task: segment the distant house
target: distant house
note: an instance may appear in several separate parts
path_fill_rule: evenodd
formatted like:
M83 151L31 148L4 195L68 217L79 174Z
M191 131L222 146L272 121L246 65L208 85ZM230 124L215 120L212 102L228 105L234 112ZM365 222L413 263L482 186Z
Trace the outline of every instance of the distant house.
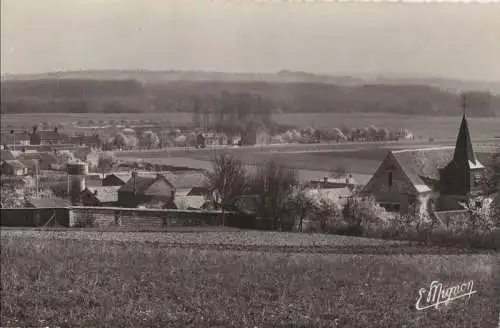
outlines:
M121 174L119 173L112 173L107 175L106 175L104 179L102 181L102 186L120 186L125 185L130 179L132 174L128 173Z
M70 206L70 202L64 199L56 197L52 197L50 198L38 198L32 199L26 202L26 207L31 208L64 208Z
M130 180L118 190L118 205L124 207L136 207L141 204L157 201L168 202L172 202L175 197L175 187L162 175L158 174L154 177L148 176L139 176L135 171Z
M37 127L33 127L33 129L29 136L31 141L29 141L30 145L45 145L60 144L66 138L64 135L60 134L57 128L53 130L40 130L39 131Z
M111 187L107 186L106 187L102 186L103 187L88 187L81 193L80 200L83 205L90 206L115 206L118 201L118 190L122 187L116 186Z
M58 160L54 153L48 152L34 152L30 153L26 152L27 153L22 153L19 155L19 159L22 160L26 160L31 159L38 160L40 170L51 170L53 165L57 165L58 164Z
M1 165L1 173L6 175L15 176L22 176L27 174L28 173L28 169L18 160L10 160L8 161L3 161Z
M82 147L88 147L92 149L100 149L102 146L102 141L99 135L76 135L78 136L73 136L69 137L67 141L68 143Z
M13 131L13 133L10 132L12 131L2 131L0 135L0 144L5 145L17 145L26 146L30 144L30 137L28 132L26 131Z
M417 208L427 207L430 212L461 210L460 202L472 201L479 201L482 196L481 180L485 168L479 161L474 153L466 117L464 114L460 127L455 147L444 147L390 151L365 187L364 192L372 194L381 205L390 211L408 213Z
M247 128L241 140L241 144L246 145L254 145L261 146L268 145L270 141L270 137L269 133L265 127L261 124L255 123L251 123Z

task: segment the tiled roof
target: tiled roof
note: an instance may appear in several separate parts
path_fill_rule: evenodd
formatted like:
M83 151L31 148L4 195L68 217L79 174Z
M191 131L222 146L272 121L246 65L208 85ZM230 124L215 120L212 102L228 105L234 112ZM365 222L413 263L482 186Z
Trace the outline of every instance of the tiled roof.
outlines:
M55 198L43 198L33 199L28 202L28 205L30 205L33 207L38 208L67 207L71 204L68 201L61 198L53 197Z
M92 193L99 201L103 203L116 202L118 201L118 191L120 188L120 186L106 186L104 187L87 187L88 191ZM97 195L96 193L97 190Z
M452 160L453 156L454 147L441 147L437 148L432 148L391 151L391 153L399 164L414 186L421 191L427 191L428 188L432 187L433 183L438 181L440 177L439 170L443 168Z
M330 200L338 203L342 203L346 202L348 198L354 194L350 188L330 188L328 189L310 189L306 191L306 195L312 199L318 202L322 199L326 200Z
M26 167L18 160L8 160L4 162L4 165L7 165L15 169L23 169Z
M196 187L200 187L204 186L207 180L207 176L203 172L189 171L179 172L168 172L163 174L168 181L177 189L191 189Z

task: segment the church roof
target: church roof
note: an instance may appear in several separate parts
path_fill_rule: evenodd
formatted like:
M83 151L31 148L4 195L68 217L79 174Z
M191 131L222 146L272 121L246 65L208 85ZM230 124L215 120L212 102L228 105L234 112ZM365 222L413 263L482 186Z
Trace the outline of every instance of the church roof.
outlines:
M453 157L454 147L437 147L435 148L431 148L404 150L391 151L392 155L399 164L413 185L419 192L423 192L432 190L435 184L440 179L439 170L447 165Z

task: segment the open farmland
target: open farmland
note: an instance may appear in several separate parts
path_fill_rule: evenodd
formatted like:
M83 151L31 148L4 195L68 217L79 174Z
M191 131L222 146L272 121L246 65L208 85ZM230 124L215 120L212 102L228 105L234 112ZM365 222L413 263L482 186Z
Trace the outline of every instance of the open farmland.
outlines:
M246 148L224 149L213 151L208 149L155 151L127 152L115 152L116 156L122 160L134 161L140 158L147 162L210 169L212 164L208 163L213 160L215 154L229 153L233 155L244 163L250 165L259 165L272 158L279 162L299 170L332 173L337 167L344 167L352 173L363 175L369 175L373 174L387 154L390 149L415 148L415 144L401 145L396 144L388 145L375 145L371 144L357 145L342 144L340 145L325 146L331 149L313 151L299 150L295 151L287 150L286 147L279 149L261 149L257 147ZM480 147L476 147L476 155L480 161L485 162L490 155L486 152L481 152ZM312 174L306 173L308 177Z
M249 252L226 249L214 250L171 247L160 242L162 236L167 239L210 244L219 240L236 244L259 244L271 247L317 243L321 245L362 245L361 239L334 236L249 232L188 234L124 233L47 232L26 230L22 231L2 231L1 274L1 326L47 326L196 327L386 327L495 327L498 314L496 307L498 272L495 268L497 257L493 255L402 255L304 254L263 251ZM433 279L450 286L473 280L476 293L469 299L458 299L437 310L416 311L415 306L420 288L427 288ZM363 244L376 246L375 241L365 239ZM159 243L144 243L152 238Z
M455 138L461 118L456 117L409 116L403 115L377 113L373 114L321 113L284 113L282 114L274 114L273 118L277 123L293 125L302 128L313 126L320 128L331 128L344 126L353 127L363 127L373 125L396 130L402 128L408 128L417 138L421 137L425 140L431 138L440 139ZM157 113L128 113L124 114L104 113L41 113L19 114L2 114L2 125L17 127L31 127L33 122L53 124L63 124L65 129L70 132L76 131L83 132L70 124L78 121L87 126L112 121L119 122L123 120L128 121L164 123L169 122L173 125L189 123L193 120L191 113ZM485 118L469 117L469 123L473 139L491 138L500 135L500 117L491 117ZM90 120L95 124L89 124Z

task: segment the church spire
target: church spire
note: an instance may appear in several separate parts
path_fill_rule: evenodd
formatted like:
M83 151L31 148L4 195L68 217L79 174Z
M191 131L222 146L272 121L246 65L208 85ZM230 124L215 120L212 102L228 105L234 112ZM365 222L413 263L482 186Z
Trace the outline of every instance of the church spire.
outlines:
M460 165L462 164L467 166L465 167L480 165L477 161L474 153L468 125L466 112L467 108L467 100L465 96L466 95L462 95L462 108L463 112L462 119L457 138L453 160L456 164Z

